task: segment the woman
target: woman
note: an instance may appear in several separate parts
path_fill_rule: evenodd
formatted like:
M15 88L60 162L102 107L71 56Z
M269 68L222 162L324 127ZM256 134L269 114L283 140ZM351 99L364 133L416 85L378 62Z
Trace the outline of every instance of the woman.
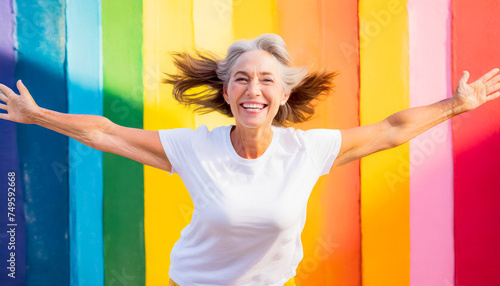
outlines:
M499 96L500 76L495 68L473 83L467 84L469 74L464 72L453 97L430 105L401 111L378 123L346 130L333 130L319 129L304 131L283 127L289 124L305 121L313 114L312 101L331 89L334 73L308 73L305 69L288 67L289 59L283 40L277 35L265 34L251 41L239 41L230 46L226 58L221 60L209 55L200 54L196 57L185 54L177 54L175 62L181 73L169 76L165 81L173 85L176 99L188 105L193 104L203 111L217 111L235 118L235 125L215 128L210 132L204 125L194 130L184 128L155 131L135 129L119 126L100 116L63 114L38 107L21 81L17 83L20 95L1 84L0 108L7 111L0 118L26 124L37 124L68 136L96 149L121 155L137 161L181 176L192 198L195 207L191 223L183 231L171 254L170 285L284 285L295 285L293 278L297 267L303 256L300 236L305 222L307 200L319 176L327 174L331 168L404 143L426 130L454 116L472 109ZM189 93L190 88L208 86L203 93Z

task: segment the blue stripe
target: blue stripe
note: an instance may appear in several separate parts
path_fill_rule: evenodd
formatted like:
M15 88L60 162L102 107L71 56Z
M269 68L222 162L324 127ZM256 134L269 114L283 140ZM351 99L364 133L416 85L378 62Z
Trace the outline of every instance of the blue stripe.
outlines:
M20 165L19 178L23 178L25 199L26 237L26 266L27 270L26 285L68 285L69 281L68 186L68 141L67 137L34 125L18 125L18 142ZM16 15L18 50L18 60L16 68L16 77L21 79L28 88L39 106L61 112L67 112L67 92L66 88L65 51L65 0L17 0L15 4L17 8Z
M70 215L70 235L71 285L80 286L98 286L104 284L103 263L102 203L103 186L102 175L102 152L90 148L71 138L69 144L69 155ZM68 96L68 112L74 114L87 114L102 115L103 111L101 43L100 8L100 1L96 0L86 1L74 1L66 0L67 50Z

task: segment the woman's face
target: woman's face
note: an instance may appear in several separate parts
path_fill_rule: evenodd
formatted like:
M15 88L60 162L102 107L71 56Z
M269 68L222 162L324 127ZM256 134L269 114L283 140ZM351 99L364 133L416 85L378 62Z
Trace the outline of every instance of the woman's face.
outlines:
M255 128L271 126L272 122L278 111L281 102L287 99L289 95L284 93L284 90L277 60L271 55L265 51L257 50L243 53L237 60L232 70L228 84L224 88L224 98L230 105L237 126L241 126L249 128Z

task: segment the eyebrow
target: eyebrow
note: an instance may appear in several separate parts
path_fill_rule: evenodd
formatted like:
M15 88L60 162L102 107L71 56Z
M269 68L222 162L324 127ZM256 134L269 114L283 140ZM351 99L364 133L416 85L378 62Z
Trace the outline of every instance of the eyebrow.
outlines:
M238 71L232 76L234 77L238 75L239 74L241 74L245 76L249 77L249 74L247 72L243 71ZM271 72L263 71L265 72L260 72L259 75L273 75L273 76L275 75Z

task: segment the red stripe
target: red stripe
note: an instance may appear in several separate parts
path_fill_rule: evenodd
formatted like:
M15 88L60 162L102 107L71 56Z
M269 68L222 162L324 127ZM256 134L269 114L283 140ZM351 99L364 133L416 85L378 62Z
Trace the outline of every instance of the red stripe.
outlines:
M500 194L500 100L486 104L477 109L456 117L452 120L455 194L455 247L456 285L500 285L500 276L497 271L500 267L500 210L499 206ZM459 80L463 70L468 70L471 75L470 81L476 80L479 76L500 64L500 54L498 48L500 44L500 3L495 0L474 1L470 0L454 0L452 4L453 17L452 22L452 70L454 87Z

